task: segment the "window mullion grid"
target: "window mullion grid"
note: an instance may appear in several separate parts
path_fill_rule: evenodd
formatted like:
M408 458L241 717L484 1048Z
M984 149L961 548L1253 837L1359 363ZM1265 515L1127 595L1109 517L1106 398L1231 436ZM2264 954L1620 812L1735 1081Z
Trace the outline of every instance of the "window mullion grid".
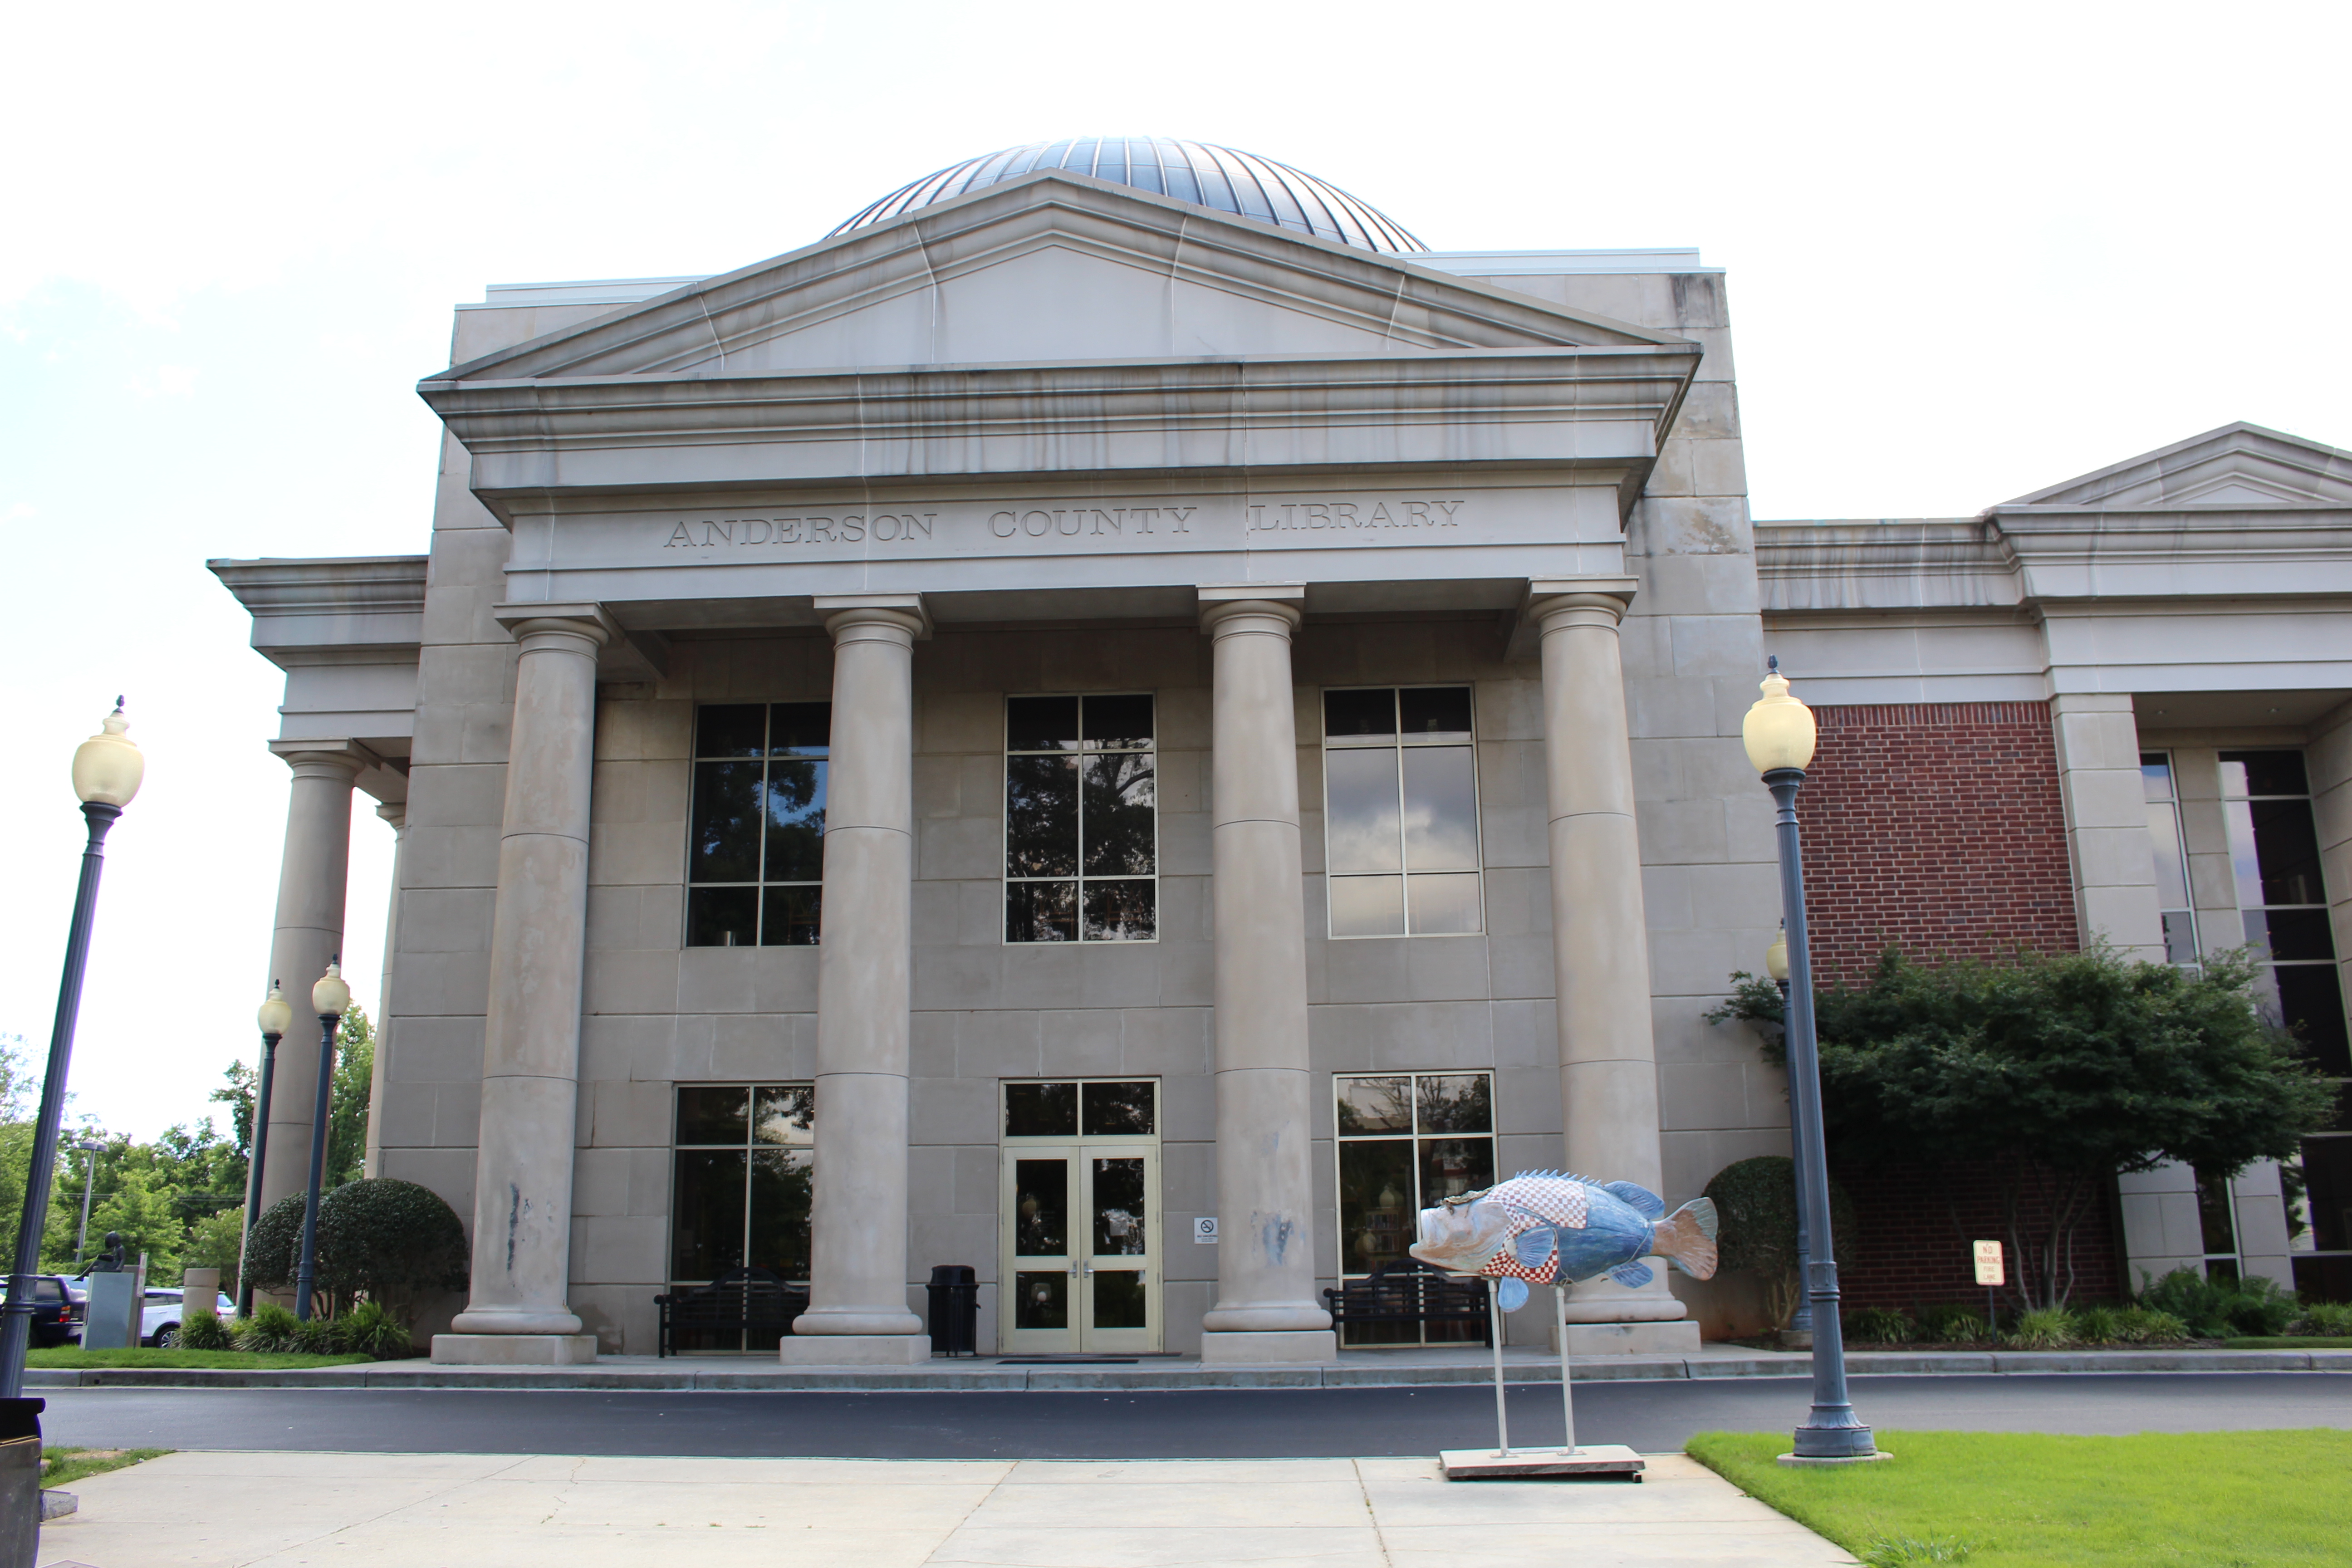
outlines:
M1397 838L1399 859L1401 935L1408 937L1413 933L1412 875L1408 861L1408 835L1403 758L1403 732L1402 720L1402 687L1391 690L1391 709L1393 771L1397 781ZM1414 1113L1415 1136L1418 1137L1417 1105ZM1413 1091L1417 1101L1417 1083Z
M765 887L765 837L769 821L768 793L773 747L774 705L763 705L763 719L761 770L756 798L759 823L753 887L754 913L753 927L754 947L764 943ZM748 1159L747 1155L746 1258L749 1255Z
M1082 944L1087 939L1086 900L1086 782L1087 752L1086 710L1087 699L1082 694L1077 698L1077 750L1073 759L1074 773L1072 795L1076 818L1076 847L1073 887L1073 933L1075 941Z

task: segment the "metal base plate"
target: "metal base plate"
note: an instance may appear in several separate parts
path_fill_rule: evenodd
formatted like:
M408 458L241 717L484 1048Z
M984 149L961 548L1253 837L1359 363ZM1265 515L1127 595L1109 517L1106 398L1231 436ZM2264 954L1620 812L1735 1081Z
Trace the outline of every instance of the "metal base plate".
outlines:
M1778 1456L1777 1463L1781 1467L1797 1468L1840 1466L1873 1463L1892 1458L1892 1453L1881 1448L1866 1454L1818 1457L1801 1456L1792 1453Z
M1491 1450L1445 1450L1438 1456L1448 1480L1496 1479L1574 1477L1639 1477L1645 1468L1645 1460L1632 1448L1617 1445L1586 1445L1570 1452L1553 1448L1515 1448L1506 1456Z

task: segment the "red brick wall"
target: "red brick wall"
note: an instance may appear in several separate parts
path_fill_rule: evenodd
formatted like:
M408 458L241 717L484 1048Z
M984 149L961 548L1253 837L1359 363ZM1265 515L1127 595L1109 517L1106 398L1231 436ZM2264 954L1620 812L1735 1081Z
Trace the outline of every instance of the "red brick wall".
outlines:
M2077 946L2076 921L2050 717L2043 702L1827 706L1816 710L1821 742L1798 803L1804 840L1808 917L1816 975L1822 983L1861 981L1890 942L1923 957L1999 954L2018 944L2069 952Z
M1841 1268L1841 1292L1845 1308L1879 1307L1907 1309L1953 1302L1984 1305L1985 1290L1975 1284L1969 1241L1992 1238L2009 1246L1997 1173L1989 1166L1970 1163L1944 1169L1924 1166L1838 1168L1832 1173L1854 1202L1856 1231L1850 1267ZM2074 1254L2075 1306L2117 1300L2124 1294L2114 1210L2109 1192L2102 1190L2075 1226ZM2047 1209L2029 1180L2020 1203L2029 1240L2039 1238ZM2015 1297L2003 1294L2004 1317L2014 1308ZM2020 1278L2014 1258L2008 1262L2012 1283Z

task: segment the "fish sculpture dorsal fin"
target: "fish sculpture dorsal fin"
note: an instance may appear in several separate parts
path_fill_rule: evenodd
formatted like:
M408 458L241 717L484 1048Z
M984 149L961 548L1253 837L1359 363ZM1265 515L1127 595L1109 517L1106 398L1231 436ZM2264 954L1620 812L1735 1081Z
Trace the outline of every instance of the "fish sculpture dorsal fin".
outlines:
M1633 1207L1645 1218L1654 1222L1664 1217L1666 1211L1662 1197L1635 1183L1620 1181L1606 1184L1603 1188Z

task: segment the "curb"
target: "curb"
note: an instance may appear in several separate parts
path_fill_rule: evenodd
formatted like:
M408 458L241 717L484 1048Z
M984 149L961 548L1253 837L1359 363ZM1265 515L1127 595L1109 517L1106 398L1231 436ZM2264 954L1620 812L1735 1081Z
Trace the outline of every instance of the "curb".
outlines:
M1493 1374L1484 1363L1203 1368L1190 1363L1154 1368L997 1367L986 1365L898 1371L866 1368L636 1367L488 1368L436 1365L422 1361L290 1370L131 1368L26 1371L26 1388L484 1389L735 1392L896 1392L1158 1391L1213 1388L1287 1389L1486 1384ZM2290 1372L2352 1373L2352 1351L1957 1352L1874 1352L1848 1357L1848 1371L1854 1375L1930 1375L2271 1373ZM1576 1382L1787 1378L1809 1375L1810 1357L1798 1355L1590 1358L1573 1363ZM1527 1384L1555 1382L1554 1363L1529 1362L1506 1366L1506 1381Z

